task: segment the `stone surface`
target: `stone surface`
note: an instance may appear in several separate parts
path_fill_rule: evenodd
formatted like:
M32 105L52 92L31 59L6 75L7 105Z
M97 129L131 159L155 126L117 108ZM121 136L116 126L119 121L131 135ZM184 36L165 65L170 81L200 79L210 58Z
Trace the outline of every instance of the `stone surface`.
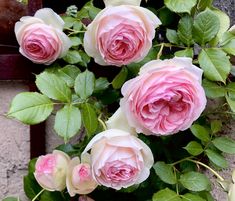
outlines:
M215 6L219 8L225 12L230 16L231 20L231 25L235 24L235 0L215 0L214 3Z
M26 85L20 82L12 82L0 81L0 101L1 105L0 110L0 143L1 141L0 150L0 200L8 195L14 195L19 196L25 201L26 199L23 192L23 177L26 173L28 163L30 155L29 132L29 127L21 123L11 119L7 118L3 115L7 113L10 103L15 95L23 91L27 91L28 89Z

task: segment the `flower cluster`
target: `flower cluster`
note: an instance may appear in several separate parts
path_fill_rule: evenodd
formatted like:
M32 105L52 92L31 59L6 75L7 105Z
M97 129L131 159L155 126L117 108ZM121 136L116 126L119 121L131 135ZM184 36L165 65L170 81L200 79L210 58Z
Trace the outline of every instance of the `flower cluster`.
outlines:
M54 152L40 157L36 160L34 172L29 172L26 178L32 183L36 181L40 185L35 187L37 194L33 196L26 191L27 196L32 199L45 196L50 199L59 191L61 200L68 201L70 196L76 198L80 195L79 200L92 200L87 194L99 201L99 192L108 192L102 200L116 200L114 192L106 188L118 190L122 192L116 199L122 199L122 193L134 193L129 200L151 200L155 201L176 200L210 200L210 183L206 176L201 173L201 166L211 171L222 184L225 180L207 164L202 163L203 156L216 168L226 168L228 164L222 153L235 154L235 141L227 137L221 136L223 123L222 119L211 119L210 114L216 112L207 108L208 98L219 98L224 102L217 112L232 110L225 115L235 112L235 95L232 66L229 55L235 55L235 42L234 26L230 28L229 19L226 14L212 7L211 1L206 2L189 0L183 7L178 1L164 1L164 7L149 9L140 6L141 0L104 0L105 8L101 10L93 5L92 1L87 3L79 10L74 6L69 8L62 18L47 7L39 10L32 16L23 17L15 24L15 34L22 54L35 63L48 65L53 63L53 67L47 69L35 77L39 92L25 92L17 95L12 102L8 115L28 124L35 124L46 120L54 109L55 115L55 123L54 128L58 135L64 138L66 144L58 146ZM77 134L79 140L74 144L69 140ZM116 66L119 72L113 79L112 73ZM229 196L233 197L233 184L229 191ZM222 26L221 21L227 22ZM51 192L49 195L42 191ZM177 25L176 30L171 29Z
M147 179L150 173L150 169L154 162L152 153L150 149L146 144L136 137L124 131L116 129L109 129L98 134L90 141L81 156L81 163L78 157L76 157L70 160L69 156L63 152L56 150L51 154L39 157L36 162L34 175L38 183L45 189L49 191L62 191L66 186L70 196L75 196L75 194L87 194L91 192L96 188L98 184L116 189L126 188L132 185L140 183ZM91 148L91 154L87 153Z

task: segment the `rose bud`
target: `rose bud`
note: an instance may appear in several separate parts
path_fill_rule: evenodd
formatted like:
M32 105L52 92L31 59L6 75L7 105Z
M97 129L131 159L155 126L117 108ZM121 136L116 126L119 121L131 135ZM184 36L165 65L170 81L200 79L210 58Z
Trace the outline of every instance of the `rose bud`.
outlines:
M49 154L42 156L39 157L36 162L34 174L35 178L41 187L49 191L62 191L66 186L66 177L68 166L70 159L68 155L61 151L55 150L54 150L52 154Z

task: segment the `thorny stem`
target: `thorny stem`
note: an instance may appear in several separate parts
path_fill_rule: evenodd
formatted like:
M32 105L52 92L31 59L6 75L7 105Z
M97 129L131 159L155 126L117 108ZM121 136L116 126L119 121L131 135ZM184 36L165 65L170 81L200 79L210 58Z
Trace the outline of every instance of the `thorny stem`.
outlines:
M188 47L182 46L174 45L170 43L160 43L155 45L152 47L156 47L160 46L160 48L163 44L164 47L171 47L169 48L174 47L185 49L189 48Z
M45 190L46 189L42 189L32 200L33 201L37 200L37 199Z
M193 159L195 157L191 156L190 157L184 158L180 160L170 164L170 165L174 166L180 163L188 160L189 159Z
M196 161L191 159L187 159L187 161L189 161L195 163L204 167L211 171L220 181L224 181L224 178L217 173L217 172L207 165L199 161Z
M210 167L207 165L199 161L193 160L194 157L193 156L189 157L188 157L175 162L170 165L176 166L175 165L185 161L189 161L202 166L204 167L213 173L220 181L224 181L224 178L218 173Z

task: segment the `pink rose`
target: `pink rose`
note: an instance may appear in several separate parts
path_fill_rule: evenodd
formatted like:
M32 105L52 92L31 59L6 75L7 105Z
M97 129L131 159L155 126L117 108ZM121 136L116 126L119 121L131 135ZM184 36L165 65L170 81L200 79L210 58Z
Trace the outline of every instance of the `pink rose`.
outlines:
M82 154L87 153L91 148L91 164L93 176L98 183L107 187L110 187L118 190L122 188L126 188L132 185L141 183L148 178L150 171L149 169L153 166L153 157L152 153L150 149L146 144L136 137L124 131L116 129L109 129L98 134L90 141Z
M67 176L66 181L66 185L70 196L75 196L75 194L87 194L92 192L97 186L97 185L96 181L92 178L91 169L89 162L89 161L81 163L78 157L74 157L70 162Z
M35 167L35 171L34 174L35 178L41 187L49 191L62 191L66 186L66 177L68 166L70 159L68 155L61 151L55 150L52 154L48 154L44 156L40 156L37 160Z
M100 12L93 21L87 28L84 38L84 47L87 54L95 59L95 62L101 65L113 65L120 66L129 64L133 62L138 62L142 60L147 54L152 46L152 40L155 35L155 28L161 24L160 20L153 13L147 9L138 6L128 5L123 5L119 6L109 6Z
M34 63L43 64L49 65L57 59L63 57L67 52L71 45L71 41L63 31L64 22L61 17L48 8L44 8L39 10L35 13L34 17L28 16L22 17L19 22L15 23L15 34L18 42L20 46L19 50L21 54L29 59Z
M163 60L155 60L146 64L140 69L139 76L126 82L123 86L121 90L124 97L120 100L120 106L123 113L125 114L130 126L135 128L138 133L142 132L147 135L153 134L154 135L167 135L179 132L185 130L190 127L193 122L198 118L204 109L207 101L204 90L201 85L202 74L202 70L192 64L192 60L189 58L176 58L171 59L162 61Z

